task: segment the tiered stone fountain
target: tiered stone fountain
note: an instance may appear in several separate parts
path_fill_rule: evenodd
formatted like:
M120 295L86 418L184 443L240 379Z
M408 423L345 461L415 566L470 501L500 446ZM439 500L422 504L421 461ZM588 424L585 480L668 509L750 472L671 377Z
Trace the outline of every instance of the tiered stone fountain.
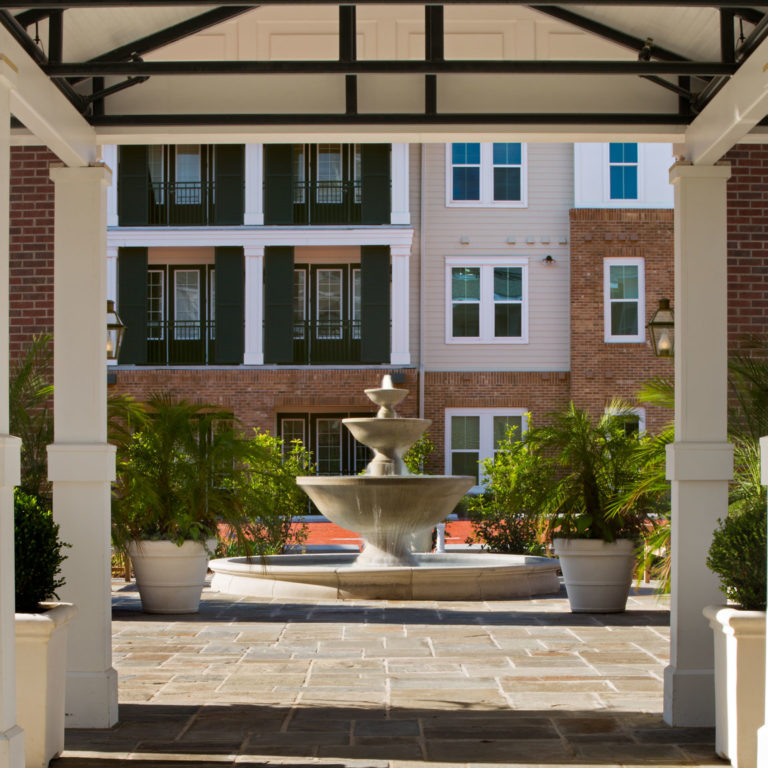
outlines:
M401 458L430 424L430 420L397 417L394 408L407 396L408 390L393 387L390 376L385 376L381 387L364 391L379 408L375 417L346 419L342 421L359 442L374 449L374 456L361 476L304 476L296 481L329 520L361 535L365 543L361 554L311 554L270 556L249 562L245 557L214 560L209 565L214 572L212 588L227 593L269 597L324 597L386 599L436 599L449 600L500 599L558 592L557 561L539 557L481 553L417 554L410 551L414 535L427 531L446 518L475 480L469 476L411 475Z

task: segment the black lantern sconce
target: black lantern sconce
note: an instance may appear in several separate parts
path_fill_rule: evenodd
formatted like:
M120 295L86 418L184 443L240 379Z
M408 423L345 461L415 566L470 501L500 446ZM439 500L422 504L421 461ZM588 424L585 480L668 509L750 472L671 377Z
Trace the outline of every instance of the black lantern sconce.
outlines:
M647 325L650 335L654 355L658 357L674 357L674 313L667 298L660 299L658 308Z

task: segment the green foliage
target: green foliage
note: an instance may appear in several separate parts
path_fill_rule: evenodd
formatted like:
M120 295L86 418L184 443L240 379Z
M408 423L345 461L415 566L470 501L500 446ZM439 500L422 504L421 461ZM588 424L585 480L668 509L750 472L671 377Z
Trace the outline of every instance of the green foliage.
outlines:
M293 518L307 514L308 498L295 482L297 476L314 474L311 455L298 440L292 442L288 448L282 440L262 431L256 430L251 442L252 449L245 458L243 471L237 475L234 488L245 519L244 529L249 545L245 546L233 538L223 542L222 556L250 555L252 550L259 555L280 554L288 544L300 544L307 539L308 529L304 524L298 525L293 523Z
M721 520L714 534L706 565L719 576L721 583L720 588L728 598L742 608L748 610L766 610L766 505L764 500L743 505L739 511L732 509L725 520Z
M66 557L62 552L62 548L69 546L59 540L59 526L53 520L51 511L44 508L35 497L17 489L14 496L15 552L15 611L22 613L37 612L39 603L57 597L56 590L64 584L63 578L59 577L61 564Z
M131 540L149 539L173 541L180 545L185 540L204 541L217 536L219 522L225 522L241 542L246 540L243 528L246 519L234 490L243 466L251 451L258 450L236 432L230 415L216 407L176 400L166 395L155 395L147 405L148 417L147 426L132 435L118 463L118 482L115 489L112 526L113 540L118 548L124 549Z
M538 519L538 512L542 504L546 477L550 469L548 462L533 450L529 443L521 441L516 427L512 427L499 445L495 457L481 461L482 471L485 481L485 491L480 495L468 497L468 512L473 524L473 534L468 543L480 542L484 548L495 552L517 554L539 554L543 552L542 537Z
M408 451L404 456L403 460L408 470L412 474L426 474L424 470L430 456L436 447L425 432Z

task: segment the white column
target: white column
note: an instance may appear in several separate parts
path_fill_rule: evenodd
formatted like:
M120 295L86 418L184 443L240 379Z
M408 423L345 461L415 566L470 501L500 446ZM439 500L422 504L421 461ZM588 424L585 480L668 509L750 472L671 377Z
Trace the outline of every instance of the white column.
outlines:
M764 725L758 729L757 748L757 765L763 766L768 765L768 673L764 681L765 691L765 702ZM768 486L768 437L760 437L760 443L761 465L761 484ZM768 672L768 645L766 651L767 655L766 662L767 664L766 669Z
M393 143L391 154L392 173L391 196L391 224L397 224L410 225L411 221L409 207L409 145L405 143Z
M245 149L245 200L244 225L264 225L263 198L263 144L246 144Z
M244 365L263 365L264 361L263 348L263 280L264 246L244 246L245 264L245 338Z
M14 530L13 486L20 482L20 439L9 436L8 392L9 364L8 308L9 304L9 242L10 96L16 82L16 70L5 57L0 57L0 181L0 287L0 307L4 308L0 315L0 768L24 768L24 733L17 724L16 699L14 605L15 601Z
M115 448L106 443L106 190L111 178L110 170L101 164L90 167L53 167L50 174L55 185L54 370L54 443L48 448L49 478L53 483L53 514L61 529L61 538L72 545L62 569L67 585L59 592L61 598L75 603L80 610L69 631L66 707L66 727L108 728L117 721L117 675L111 664L110 535L110 483L115 477Z
M112 182L107 191L107 227L119 226L117 196L118 147L115 145L104 145L102 148L102 158L104 163L112 172ZM109 295L108 298L114 298Z
M409 346L409 328L410 310L409 295L410 273L410 248L391 247L392 272L391 301L391 365L410 365L411 360Z
M672 539L671 650L670 665L665 669L664 720L674 726L706 726L714 724L713 635L702 613L703 606L721 601L717 577L706 566L706 557L718 519L727 514L728 481L732 477L733 449L727 441L727 276L726 183L731 171L728 165L696 166L677 164L669 172L675 195L674 233L675 263L675 443L667 448L667 476L672 482Z

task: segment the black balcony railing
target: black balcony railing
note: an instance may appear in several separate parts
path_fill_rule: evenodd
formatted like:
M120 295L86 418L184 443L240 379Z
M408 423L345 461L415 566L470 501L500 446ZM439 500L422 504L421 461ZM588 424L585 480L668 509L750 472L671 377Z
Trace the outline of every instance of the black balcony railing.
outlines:
M293 364L330 364L359 363L361 355L360 344L361 334L360 321L311 322L307 321L293 324Z
M148 321L147 326L147 363L157 365L204 365L214 362L214 346L216 325L214 321Z
M149 188L148 226L181 226L212 225L215 220L215 186L213 182L152 182Z
M346 180L348 181L309 181L293 182L293 223L297 225L336 225L359 224L361 220L362 185L360 181Z

